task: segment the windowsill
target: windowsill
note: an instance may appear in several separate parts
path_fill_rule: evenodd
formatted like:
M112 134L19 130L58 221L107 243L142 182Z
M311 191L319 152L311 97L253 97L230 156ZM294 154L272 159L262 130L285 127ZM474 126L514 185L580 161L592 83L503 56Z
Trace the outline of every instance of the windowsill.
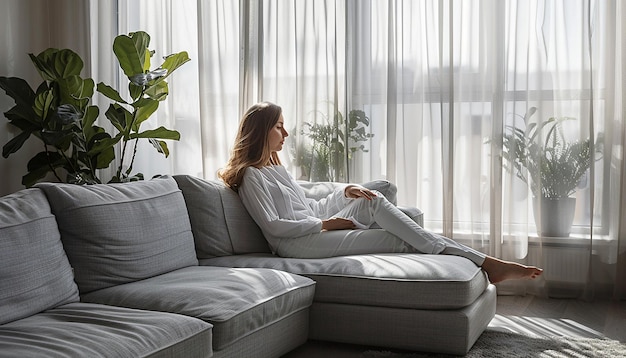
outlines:
M529 235L528 239L529 245L542 246L574 247L589 247L592 242L594 246L606 246L610 245L612 241L608 237L607 235L603 235L597 234L593 236L593 240L587 236L573 234L568 237L540 237L536 235Z
M578 234L572 234L568 237L541 237L534 233L529 233L527 237L520 233L519 235L504 235L504 245L525 242L530 246L582 248L589 248L592 244L594 248L607 247L614 245L614 241L609 239L609 235L595 234L592 241L588 235ZM455 232L453 238L457 241L466 245L471 245L483 240L482 246L489 246L489 238L486 234L482 239L478 238L473 239L471 234Z

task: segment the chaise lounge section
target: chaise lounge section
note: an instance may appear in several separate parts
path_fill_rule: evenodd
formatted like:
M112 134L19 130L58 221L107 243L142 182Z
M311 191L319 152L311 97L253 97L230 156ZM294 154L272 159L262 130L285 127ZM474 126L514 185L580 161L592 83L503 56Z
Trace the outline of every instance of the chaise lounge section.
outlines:
M420 351L456 354L466 354L495 315L496 299L496 287L490 284L485 273L468 259L456 256L415 254L379 254L344 256L321 259L295 259L278 257L272 254L261 232L244 208L237 194L218 181L209 181L189 176L174 176L186 200L200 265L246 268L270 268L305 276L316 282L315 294L311 308L309 339L379 346ZM324 197L334 190L343 190L343 185L330 183L303 184L306 195L312 198ZM386 181L375 181L363 185L381 192L395 204L396 187ZM420 225L423 219L419 209L400 207Z

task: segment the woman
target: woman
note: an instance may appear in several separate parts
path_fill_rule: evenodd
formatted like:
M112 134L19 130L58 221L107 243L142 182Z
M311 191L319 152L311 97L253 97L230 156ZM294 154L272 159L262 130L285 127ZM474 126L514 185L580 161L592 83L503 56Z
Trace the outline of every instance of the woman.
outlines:
M281 108L275 104L264 102L252 106L242 118L232 153L227 166L217 174L229 187L238 192L245 207L263 232L273 252L282 257L307 258L319 258L354 254L418 252L432 254L450 254L468 258L485 271L493 283L509 279L535 278L543 272L539 268L496 259L442 236L426 231L388 201L379 193L354 184L336 190L326 198L318 201L306 198L304 192L281 164L278 154L288 134L284 127L284 121ZM375 222L385 230L366 230Z

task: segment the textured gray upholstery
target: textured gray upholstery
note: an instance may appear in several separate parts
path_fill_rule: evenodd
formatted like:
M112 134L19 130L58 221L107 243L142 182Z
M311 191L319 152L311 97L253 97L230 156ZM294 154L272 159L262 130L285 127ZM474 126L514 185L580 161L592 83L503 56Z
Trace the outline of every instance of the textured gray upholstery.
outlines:
M489 283L483 271L465 258L447 255L408 254L378 254L346 256L320 259L302 259L282 258L270 255L255 255L251 254L201 260L202 265L233 267L261 267L277 269L310 277L317 282L315 293L315 301L348 304L419 309L453 309L465 307L475 301L484 291Z
M489 284L484 273L467 259L443 255L403 254L358 255L320 259L288 259L272 256L262 233L246 211L237 194L219 182L182 175L132 183L82 186L46 182L0 199L0 357L92 356L97 357L279 357L309 339L315 339L465 355L495 314L495 287ZM322 195L343 183L303 183L309 196ZM384 193L395 204L396 187L387 181L375 181L364 185ZM400 208L421 225L422 213L416 208Z
M315 283L307 278L280 271L265 269L245 269L193 266L174 271L144 280L99 290L82 296L82 301L118 306L177 313L201 319L213 325L213 349L218 351L226 348L240 339L299 311L308 309L312 302Z
M0 326L0 358L29 357L88 357L92 358L159 357L209 357L211 353L211 325L200 320L180 315L84 303L71 303L7 324Z
M315 302L311 308L309 339L340 342L373 346L389 347L424 352L444 353L463 356L468 352L496 314L496 286L490 285L479 298L466 307L447 310L426 310L393 308L376 306L354 305L320 302Z
M0 324L26 317L63 304L78 301L78 290L73 280L72 270L62 246L56 220L52 214L45 196L39 189L26 189L10 195L0 198Z
M118 184L80 185L52 183L37 184L46 193L60 228L61 238L70 262L75 271L75 277L81 294L116 285L143 279L181 268L197 264L192 233L184 199L174 179L169 176L147 181Z
M269 253L269 247L261 231L244 207L237 193L232 190L219 181L202 179L184 175L174 176L183 192L189 213L198 259L229 255L264 252Z

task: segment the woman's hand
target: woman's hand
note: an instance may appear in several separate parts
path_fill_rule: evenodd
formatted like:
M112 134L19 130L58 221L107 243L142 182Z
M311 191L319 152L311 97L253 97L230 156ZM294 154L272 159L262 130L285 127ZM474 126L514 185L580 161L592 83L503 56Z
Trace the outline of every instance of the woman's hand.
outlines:
M352 184L348 186L344 189L344 193L346 197L355 199L358 198L364 198L368 200L373 200L371 199L378 196L375 193L368 189L364 187L359 185Z
M356 227L354 223L351 220L343 218L331 218L326 220L322 220L322 231L338 230L349 229L355 229Z

